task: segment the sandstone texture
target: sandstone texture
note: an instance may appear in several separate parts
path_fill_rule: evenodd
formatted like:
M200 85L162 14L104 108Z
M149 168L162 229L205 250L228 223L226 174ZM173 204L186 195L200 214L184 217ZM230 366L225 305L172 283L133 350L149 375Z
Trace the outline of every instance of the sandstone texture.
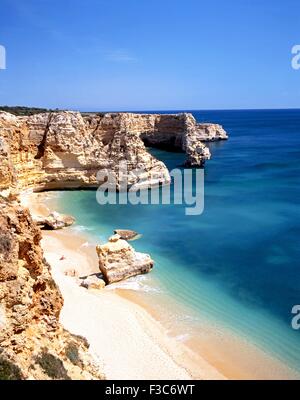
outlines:
M106 284L104 280L100 278L99 278L95 275L91 275L81 280L80 285L81 286L87 289L95 289L100 290L104 288Z
M36 216L34 217L34 221L41 229L50 230L58 230L70 226L75 222L75 218L71 216L67 215L64 215L57 212L52 212L47 216Z
M141 135L146 145L172 151L184 152L187 154L186 165L200 167L204 165L206 160L210 159L210 150L202 143L203 139L203 131L200 130L200 124L198 124L192 114L188 113L183 113L181 114L162 114L146 115L146 114L136 117L148 121L148 125L144 130ZM202 141L198 138L201 131Z
M154 185L164 184L170 181L169 173L165 165L149 154L138 132L131 129L131 118L126 114L111 114L88 116L83 117L79 112L64 112L37 114L29 117L17 117L0 111L0 158L6 161L1 182L0 191L9 186L11 191L19 191L30 188L36 190L96 187L106 179L99 177L99 171L108 172L115 176L118 187L120 179L119 164L126 164L128 183L129 187L141 181L147 181ZM142 175L138 171L143 171Z
M121 239L128 240L126 241L134 240L140 237L141 235L136 232L132 230L120 229L116 229L115 231L114 229L114 234L115 234L119 235Z
M203 124L197 124L197 129L196 127L198 140L205 142L217 141L222 140L227 140L228 136L226 132L221 125L217 124L205 123L201 123Z
M173 114L142 114L124 113L82 114L78 112L64 111L38 114L25 117L18 117L5 112L0 112L0 160L1 164L0 193L6 196L28 188L38 190L95 187L105 181L105 172L112 174L115 178L119 190L124 179L124 174L120 172L120 164L126 164L126 178L128 189L134 185L138 188L147 185L153 186L169 183L171 178L165 165L150 154L144 145L187 153L187 165L202 166L210 156L210 152L203 142L226 139L227 135L220 125L212 124L197 124L191 113Z
M85 339L70 334L59 324L59 317L63 302L60 292L51 276L50 268L44 258L40 244L41 232L38 226L57 229L74 223L71 217L54 214L33 221L27 209L20 205L18 194L27 189L38 191L56 189L83 188L93 188L106 181L108 172L115 177L117 190L123 190L124 179L129 190L171 183L168 168L148 152L146 146L150 146L187 153L187 166L202 166L210 156L209 150L202 142L227 139L227 135L221 126L212 124L197 124L192 115L187 113L173 115L118 113L92 114L65 111L18 117L6 112L0 112L0 379L103 379L102 375L88 352L88 344ZM136 252L129 244L118 235L113 235L107 244L97 247L99 266L105 282L98 278L89 277L84 281L85 288L100 289L106 284L119 281L138 274L149 272L154 264L149 255ZM129 239L133 232L121 232L122 237ZM77 279L77 272L72 270L66 274ZM126 174L120 170L120 164L126 165Z
M106 283L108 284L120 281L136 275L143 274L150 272L153 267L154 263L150 256L147 254L137 252L132 248L127 241L121 239L119 235L115 234L110 238L108 243L101 245L96 248L99 259L99 267Z
M41 234L39 229L33 221L28 211L17 202L0 199L0 302L0 379L99 379L103 378L96 365L87 351L88 345L84 339L73 335L63 329L59 322L59 316L63 301L59 290L51 276L49 266L44 259L40 244Z

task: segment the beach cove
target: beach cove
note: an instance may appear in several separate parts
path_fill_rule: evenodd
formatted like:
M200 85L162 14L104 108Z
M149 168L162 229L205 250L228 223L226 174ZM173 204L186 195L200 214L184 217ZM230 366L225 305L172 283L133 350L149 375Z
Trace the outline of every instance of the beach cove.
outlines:
M299 333L291 329L291 308L299 299L298 275L294 273L297 262L297 251L289 237L299 229L293 216L300 212L293 201L297 196L297 144L299 139L297 111L259 111L211 112L194 113L198 121L215 120L223 124L231 134L229 142L210 144L213 157L205 166L205 210L198 220L184 217L184 210L177 206L156 207L104 206L97 205L94 192L56 192L56 205L61 212L70 213L76 217L77 223L71 230L75 236L83 235L93 251L97 243L104 243L117 227L136 230L143 235L141 239L132 243L136 249L150 254L156 262L153 272L145 277L138 277L122 283L114 291L146 308L152 317L161 321L171 336L187 345L213 365L225 376L232 378L262 378L299 377ZM178 167L184 160L184 155L174 154L153 150L152 154L165 162L169 169ZM202 239L197 244L190 239L200 234ZM157 217L160 221L159 231L156 227ZM285 149L286 159L283 155L281 148ZM277 273L268 274L270 268Z
M293 240L299 229L299 205L295 201L299 194L297 179L299 172L297 146L299 139L299 111L220 111L167 114L168 123L176 121L179 145L191 129L196 138L204 133L209 142L204 148L191 141L188 153L145 148L138 129L146 121L164 120L157 114L142 114L85 116L72 112L60 112L51 119L51 131L47 130L47 114L20 119L5 113L1 116L5 131L19 138L27 135L32 141L24 147L22 138L19 149L11 143L16 170L12 170L12 161L5 159L5 141L3 149L3 195L12 199L13 214L30 222L27 206L34 216L47 215L53 211L71 215L77 221L73 226L57 231L43 233L42 247L53 277L61 292L64 302L49 277L43 288L51 291L51 317L39 311L36 318L51 332L54 326L58 336L62 326L90 343L90 354L96 359L107 377L140 379L170 377L186 379L299 379L299 332L292 328L292 307L299 299L298 249ZM169 182L169 171L197 161L199 168L212 155L205 168L205 205L203 214L190 218L184 214L184 204L154 205L98 205L95 191L81 188L93 189L98 167L103 169L109 159L135 160L132 169L133 184L138 183L134 168L141 160L147 171L145 178L149 180L151 172L158 171L160 184ZM139 252L150 254L156 265L150 274L139 276L106 286L103 290L93 291L80 287L77 280L66 271L75 270L81 277L100 271L95 248L105 243L116 229L130 229L141 235L132 245ZM32 255L27 257L26 251L16 254L20 259L20 286L25 273L23 265L45 272L41 279L49 275L39 246L40 234L35 224L20 225L20 231L32 230ZM230 132L230 141L215 141L221 125L200 123L208 120L218 121ZM115 127L116 119L118 124L126 123L126 132L116 137L107 127ZM14 228L9 213L3 224L8 233ZM16 196L20 191L24 207L20 211ZM155 131L160 142L155 146L165 142L161 131ZM93 129L95 121L99 122L96 139ZM175 137L172 131L168 138L168 147ZM96 158L100 147L104 157ZM47 304L42 296L39 308ZM86 143L79 140L82 134L86 135ZM30 290L38 290L31 280ZM45 135L48 142L38 142ZM132 144L125 146L127 136ZM120 355L125 358L124 365L120 361ZM20 234L20 246L25 246ZM29 306L24 296L24 308ZM201 157L195 155L199 149Z
M220 373L203 359L195 358L189 349L168 336L166 330L139 304L126 299L118 289L112 290L108 287L100 291L96 290L88 291L77 284L72 277L64 276L64 272L75 266L80 275L85 276L99 271L96 252L86 246L86 236L73 234L70 228L62 231L43 231L42 246L46 259L51 266L51 272L62 293L64 300L64 305L60 319L64 327L73 333L86 337L91 346L91 351L102 367L107 379L225 379ZM32 215L48 215L50 211L48 207L49 201L53 207L52 193L38 194L23 194L22 199L23 205L30 207Z
M217 326L211 321L202 320L200 324L190 310L160 291L158 282L151 279L151 275L136 277L107 286L101 290L87 290L79 286L75 279L69 276L65 276L64 272L76 269L80 276L87 276L99 272L98 259L93 242L86 231L76 226L56 231L43 231L42 247L46 258L51 267L51 272L63 295L64 303L60 318L62 325L71 332L85 337L91 345L90 350L104 372L107 379L210 379L297 379L298 375L283 364L224 326ZM22 196L22 203L30 208L32 215L48 215L52 209L60 210L60 192L47 192L43 193L27 193Z

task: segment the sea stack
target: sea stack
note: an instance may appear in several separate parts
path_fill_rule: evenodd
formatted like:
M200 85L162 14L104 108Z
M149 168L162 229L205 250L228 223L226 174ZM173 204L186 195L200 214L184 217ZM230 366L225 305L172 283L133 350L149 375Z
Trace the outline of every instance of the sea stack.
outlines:
M141 237L138 233L132 230L124 229L116 229L115 231L114 229L114 234L118 234L122 240L123 239L129 241L135 240Z
M108 243L96 247L97 252L99 259L99 267L105 281L108 284L120 281L136 275L148 273L153 268L154 262L148 254L136 252L130 244L126 240L121 239L119 235L115 234L109 238Z

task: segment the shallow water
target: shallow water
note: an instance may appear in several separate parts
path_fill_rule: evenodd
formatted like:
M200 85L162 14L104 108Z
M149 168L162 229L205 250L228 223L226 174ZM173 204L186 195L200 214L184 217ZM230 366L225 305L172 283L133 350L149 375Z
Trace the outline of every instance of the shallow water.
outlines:
M292 306L300 303L300 248L299 244L300 224L299 188L300 124L300 110L252 111L212 111L192 112L198 121L221 123L231 136L228 141L209 144L213 158L205 166L205 212L199 216L185 216L183 205L162 205L150 206L112 205L98 206L94 191L69 191L60 193L60 205L63 211L73 214L77 220L75 230L84 230L93 242L105 241L116 228L132 229L144 235L141 239L132 243L137 250L150 253L157 265L150 277L143 277L138 287L155 288L185 305L190 313L180 317L205 319L218 325L223 325L269 352L300 372L300 332L291 328ZM153 155L165 162L170 169L181 166L185 155L152 150ZM138 277L131 284L137 285Z

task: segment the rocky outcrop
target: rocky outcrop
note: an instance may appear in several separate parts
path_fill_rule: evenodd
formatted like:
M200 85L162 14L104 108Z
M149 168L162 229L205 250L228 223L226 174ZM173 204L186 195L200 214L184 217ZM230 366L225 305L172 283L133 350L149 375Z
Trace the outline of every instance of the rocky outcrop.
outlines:
M194 118L191 114L187 114L186 117L186 127L187 125L185 139L183 143L183 148L187 154L187 158L185 164L186 166L191 167L196 167L203 166L206 160L210 159L211 155L209 149L200 141L198 137L198 133L197 124Z
M117 230L114 230L114 234L116 234L120 236L120 238L128 241L133 240L135 240L141 237L141 235L136 232L132 230L119 229L115 229Z
M188 156L186 160L185 165L189 167L197 167L203 165L204 161L202 160L209 160L211 156L209 149L202 143L229 139L228 138L227 134L221 125L215 124L196 124L192 121L190 125L189 132L187 138L186 152Z
M17 128L17 118L10 114L0 112L0 194L4 197L9 198L14 191L16 184L16 177L15 170L13 164L13 160L11 156L11 149L13 146L12 136L12 132Z
M99 178L99 171L107 171L115 175L118 187L120 176L119 165L125 162L127 169L129 187L137 183L141 180L150 182L152 186L167 183L171 180L166 166L149 154L138 133L130 129L131 121L127 114L112 114L98 115L83 118L81 114L76 112L64 112L37 114L29 117L16 117L0 111L0 119L1 159L7 156L6 167L7 171L4 186L11 186L15 183L15 191L31 188L38 190L69 188L97 187L106 180ZM143 175L138 174L142 169Z
M201 124L197 124L196 127L198 141L199 140L203 142L207 142L223 140L227 140L228 136L226 132L221 125L217 124L207 123L203 123Z
M186 165L193 166L203 166L206 160L210 159L210 153L208 148L201 142L205 142L228 139L228 137L225 131L220 125L207 123L203 124L198 124L191 113L182 113L180 114L148 114L138 115L134 118L143 120L141 137L146 145L163 149L165 150L185 152L187 155Z
M106 244L98 246L96 248L99 259L99 267L106 283L108 284L120 281L136 275L148 273L153 268L154 262L148 254L138 253L133 248L127 241L121 239L119 235L113 235Z
M192 159L195 166L203 166L206 160L210 158L210 154L209 150L198 138L197 123L191 113L183 113L181 114L148 114L138 115L134 118L138 120L146 121L148 124L142 124L142 128L141 137L146 145L170 151L185 152L187 155L186 165L192 165ZM197 159L197 165L195 162Z
M52 212L47 216L37 216L33 217L34 221L41 229L50 230L57 230L65 228L70 226L75 222L75 218L71 216L67 215L64 215L57 212Z
M87 289L93 289L100 290L104 288L106 284L105 284L104 280L98 277L94 274L93 274L86 277L80 281L80 286L81 286Z
M126 164L128 189L165 184L170 182L170 176L166 166L147 151L144 144L187 153L187 165L202 166L211 154L202 141L225 139L224 131L217 125L199 126L191 114L172 115L119 113L93 114L82 115L77 112L52 112L23 117L19 117L0 111L0 326L0 379L98 379L103 377L87 352L88 345L84 339L73 335L63 329L59 322L59 316L63 301L58 288L50 275L50 268L44 259L40 245L41 231L28 213L18 202L17 194L28 188L36 190L97 187L105 181L105 174L98 173L108 171L116 177L117 189L121 189L124 178L124 171L120 172L119 165ZM153 260L146 254L138 253L116 234L104 245L97 247L100 269L107 284L149 271L153 268ZM71 223L71 219L66 220L53 215L37 223L56 229ZM103 288L104 282L90 278L85 283L87 288ZM76 272L72 271L67 275L76 276Z
M73 335L63 329L59 322L59 315L63 304L63 300L58 288L50 275L49 266L44 259L40 245L41 233L31 218L28 211L15 202L0 199L0 301L0 379L99 379L103 377L93 361L87 351L88 345L84 339Z
M0 182L0 193L9 188L10 193L29 188L36 190L96 187L104 181L105 174L96 173L108 171L115 176L118 190L121 186L123 177L119 169L120 164L126 164L128 188L135 186L139 189L139 183L154 186L171 182L166 166L151 155L144 145L162 148L169 150L187 152L187 164L201 167L210 156L209 149L201 142L205 141L226 139L227 135L221 126L212 124L197 124L191 113L175 114L144 114L122 113L86 114L65 111L61 112L45 113L24 117L19 117L0 111L0 160L2 164Z

